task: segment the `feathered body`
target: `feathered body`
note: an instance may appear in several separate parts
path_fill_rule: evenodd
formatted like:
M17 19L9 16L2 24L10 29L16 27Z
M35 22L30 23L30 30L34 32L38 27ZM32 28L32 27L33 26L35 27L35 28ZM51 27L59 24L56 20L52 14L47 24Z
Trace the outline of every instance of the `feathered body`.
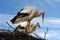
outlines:
M25 28L28 28L27 31L28 32L33 33L31 32L35 31L36 28L38 24L30 24L31 20L34 18L38 17L42 15L42 21L44 21L44 16L45 12L44 11L40 11L36 8L31 6L26 6L28 7L25 7L18 12L17 14L11 21L13 24L22 22L23 23L25 22L25 26L24 23L23 25L19 24L22 26L19 27L23 26L22 27L26 26L25 27L24 29L22 29L18 27L19 28L15 30L20 31L25 32L26 30Z
M42 19L44 20L44 13L45 15L44 11L40 11L36 8L31 6L26 6L28 7L25 7L18 12L17 14L11 21L14 25L14 23L18 23L22 21L22 22L25 21L30 21L34 18L38 17L42 15Z
M30 24L28 28L27 33L31 33L35 31L38 26L40 29L39 23L34 23L36 24ZM26 28L21 26L20 24L18 27L17 25L17 28L13 31L16 32L16 31L26 33Z

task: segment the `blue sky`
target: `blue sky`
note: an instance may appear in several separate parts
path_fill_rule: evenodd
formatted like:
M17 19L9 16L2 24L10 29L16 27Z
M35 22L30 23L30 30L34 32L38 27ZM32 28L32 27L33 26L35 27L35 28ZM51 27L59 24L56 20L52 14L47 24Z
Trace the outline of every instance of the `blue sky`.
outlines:
M8 24L7 26L6 21L10 22L9 21L13 16L14 18L14 14L15 16L19 10L26 6L33 6L37 8L39 10L45 10L45 14L46 12L44 23L42 23L40 19L42 18L40 17L36 18L37 20L37 21L35 19L32 21L36 22L38 21L40 24L42 28L42 29L37 28L36 34L37 32L37 34L42 36L43 38L44 32L45 32L47 27L49 28L49 31L46 37L48 40L60 40L60 0L0 0L0 28L4 29L2 28L7 29L8 29ZM12 25L12 24L11 23L11 25Z

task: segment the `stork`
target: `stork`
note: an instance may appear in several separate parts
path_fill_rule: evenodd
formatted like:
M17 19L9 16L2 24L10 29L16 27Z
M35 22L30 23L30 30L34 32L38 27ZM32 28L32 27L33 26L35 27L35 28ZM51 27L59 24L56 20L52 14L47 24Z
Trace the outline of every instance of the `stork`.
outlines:
M18 12L16 16L12 19L11 18L11 22L14 23L12 24L19 23L22 21L22 22L27 21L29 22L30 21L34 18L38 17L42 15L42 23L44 20L44 16L45 12L43 11L38 11L38 9L34 7L30 6L27 6L25 7Z
M11 20L12 24L23 22L21 23L24 23L25 21L26 25L25 27L28 28L30 24L30 21L34 18L38 17L42 15L42 23L44 20L44 16L45 12L43 11L38 11L38 9L34 7L30 6L26 6L28 7L25 7L18 12L16 16L12 19ZM23 25L23 26L24 26L25 25ZM31 26L30 25L30 27L31 27Z
M27 33L31 33L35 31L37 26L38 27L40 28L40 26L38 22L34 24L30 24L28 28ZM25 31L25 27L21 27L19 24L19 27L18 25L14 31L15 33L16 31L26 33Z

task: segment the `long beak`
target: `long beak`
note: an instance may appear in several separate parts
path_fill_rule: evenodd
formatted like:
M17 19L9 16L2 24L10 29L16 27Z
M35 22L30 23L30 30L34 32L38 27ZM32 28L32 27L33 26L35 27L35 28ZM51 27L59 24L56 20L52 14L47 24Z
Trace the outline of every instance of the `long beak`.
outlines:
M42 24L44 21L44 14L42 14Z
M45 12L43 10L42 15L42 24L44 22L44 18Z

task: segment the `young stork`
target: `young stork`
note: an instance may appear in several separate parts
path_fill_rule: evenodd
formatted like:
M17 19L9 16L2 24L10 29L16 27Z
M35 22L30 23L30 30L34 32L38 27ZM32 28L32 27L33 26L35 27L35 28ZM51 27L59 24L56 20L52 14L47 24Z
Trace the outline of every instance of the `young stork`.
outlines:
M37 26L38 27L40 28L40 27L39 23L34 23L36 24L30 24L28 28L27 33L31 33L35 31ZM14 31L15 33L16 31L26 33L25 30L26 32L25 27L21 27L19 24Z

